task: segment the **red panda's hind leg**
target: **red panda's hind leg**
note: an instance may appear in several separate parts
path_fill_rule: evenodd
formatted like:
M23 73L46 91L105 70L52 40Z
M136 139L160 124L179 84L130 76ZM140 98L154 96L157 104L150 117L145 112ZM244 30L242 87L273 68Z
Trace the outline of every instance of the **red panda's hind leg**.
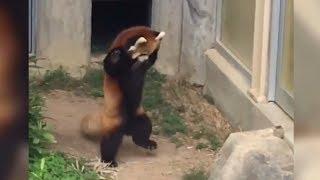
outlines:
M118 164L115 159L120 145L121 145L122 140L123 136L123 132L121 131L117 131L107 136L103 136L101 140L100 148L101 156L102 161L108 163L113 167L117 167L118 165Z
M146 114L142 114L137 116L135 120L132 125L131 132L133 142L137 145L142 147L146 149L153 150L157 148L157 143L154 141L149 139L152 131L152 125L151 121Z

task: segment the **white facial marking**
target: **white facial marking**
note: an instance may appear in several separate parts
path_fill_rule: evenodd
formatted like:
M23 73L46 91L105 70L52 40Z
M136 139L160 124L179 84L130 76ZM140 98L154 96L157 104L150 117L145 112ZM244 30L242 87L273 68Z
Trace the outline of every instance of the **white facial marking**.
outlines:
M149 57L148 55L143 55L138 57L138 61L142 62L146 61Z
M158 36L154 39L159 40L160 40L165 36L165 32L161 31L163 32L160 32Z
M141 53L137 52L136 52L132 54L132 59L135 59L141 55Z

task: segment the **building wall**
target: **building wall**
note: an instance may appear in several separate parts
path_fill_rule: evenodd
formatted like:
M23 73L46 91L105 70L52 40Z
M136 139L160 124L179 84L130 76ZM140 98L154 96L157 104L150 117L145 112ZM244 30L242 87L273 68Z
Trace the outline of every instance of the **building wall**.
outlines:
M320 58L320 26L319 22L320 10L319 12L320 1L316 0L305 0L307 1L294 0L294 62L294 71L295 101L295 118L297 126L295 127L308 127L317 130L320 126L320 120L319 122L320 113L319 109L320 103L320 98L319 94L320 90L319 76Z
M215 0L187 0L183 2L182 40L180 62L180 74L188 79L192 83L203 85L206 79L206 70L205 55L204 53L207 49L212 48L215 40L215 17L216 11L215 4Z
M53 69L61 65L65 67L72 76L78 77L83 74L81 68L87 64L90 56L91 26L91 1L87 0L40 0L38 5L37 12L37 37L36 50L37 56L45 58L47 59L39 62L39 66Z
M177 74L179 70L180 60L181 47L182 17L182 6L183 0L153 0L152 9L152 18L151 22L154 29L160 31L166 31L166 36L162 42L158 60L156 64L156 68L161 72L165 74L173 76Z
M193 83L203 85L205 81L205 61L204 52L212 46L214 42L215 30L215 0L200 0L202 1L194 0L154 0L152 8L152 27L157 30L165 31L167 34L163 41L158 62L157 61L156 68L163 73L169 75L177 75L177 74Z

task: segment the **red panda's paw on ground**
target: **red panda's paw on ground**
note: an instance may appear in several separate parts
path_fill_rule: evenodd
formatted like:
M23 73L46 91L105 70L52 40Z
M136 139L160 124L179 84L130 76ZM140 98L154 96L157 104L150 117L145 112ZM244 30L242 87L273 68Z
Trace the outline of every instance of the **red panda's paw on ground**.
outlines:
M147 144L147 145L146 149L153 150L157 149L157 143L155 141L151 140L149 140Z

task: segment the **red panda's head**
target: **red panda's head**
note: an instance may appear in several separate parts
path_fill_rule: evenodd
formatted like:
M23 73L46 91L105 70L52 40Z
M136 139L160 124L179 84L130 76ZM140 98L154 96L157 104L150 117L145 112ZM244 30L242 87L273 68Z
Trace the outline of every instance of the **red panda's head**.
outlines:
M165 35L165 32L158 32L153 30L148 27L142 26L136 26L138 27L133 27L125 30L120 33L116 38L108 51L112 51L113 49L117 49L121 48L123 51L127 53L132 60L137 61L135 60L142 61L148 59L149 55L159 50L161 41Z

